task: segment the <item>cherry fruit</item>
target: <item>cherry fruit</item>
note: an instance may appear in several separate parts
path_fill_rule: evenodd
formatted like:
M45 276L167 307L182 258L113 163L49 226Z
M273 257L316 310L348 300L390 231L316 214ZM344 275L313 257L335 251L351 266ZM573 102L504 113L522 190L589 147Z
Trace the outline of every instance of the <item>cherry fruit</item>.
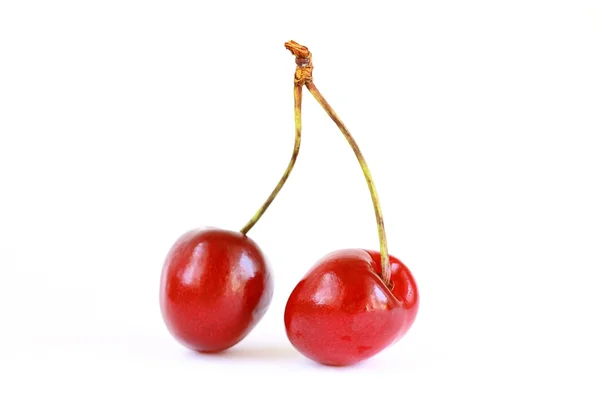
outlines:
M178 239L171 249L164 264L161 279L160 298L161 310L168 329L177 340L191 349L203 352L213 352L225 350L241 341L254 327L265 313L271 301L273 290L272 274L263 253L254 241L241 233L219 229L199 229L188 232Z
M285 309L284 320L288 338L295 348L309 358L327 365L344 366L369 358L400 339L413 324L419 307L419 296L416 284L411 273L405 265L396 258L389 256L381 207L373 179L362 153L352 135L314 84L312 74L313 69L310 50L291 40L284 45L296 58L295 84L301 88L305 86L339 128L357 157L370 191L377 222L380 246L380 252L353 249L336 251L319 260L296 286L289 298Z
M340 366L349 365L371 357L396 341L406 333L415 319L419 303L417 286L409 269L395 257L390 257L392 286L391 291L381 280L380 252L350 249L330 253L316 263L298 284L290 295L285 310L285 326L288 338L295 348L307 357L323 364Z

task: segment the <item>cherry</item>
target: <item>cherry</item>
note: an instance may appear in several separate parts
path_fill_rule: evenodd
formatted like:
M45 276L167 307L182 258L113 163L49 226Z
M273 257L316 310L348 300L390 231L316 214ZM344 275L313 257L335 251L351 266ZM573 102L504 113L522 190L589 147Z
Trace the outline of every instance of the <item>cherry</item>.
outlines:
M395 257L390 257L392 290L388 288L380 278L381 268L379 252L356 249L347 249L330 253L316 263L297 285L291 294L286 305L284 318L287 335L294 347L308 358L327 365L343 366L352 364L373 356L402 337L408 330L414 321L417 313L419 302L417 286L408 268Z
M215 352L227 349L238 343L251 331L264 315L271 301L273 290L272 274L262 252L255 242L246 236L273 201L289 177L299 153L301 136L300 111L302 95L301 86L294 85L295 143L291 159L282 177L268 198L245 226L238 232L210 228L190 231L179 238L169 252L163 266L160 290L160 302L162 315L168 329L177 340L191 349L203 352Z
M272 274L263 254L255 242L241 233L219 229L197 229L184 234L172 247L164 264L161 280L160 298L162 314L169 330L177 340L191 349L204 352L214 352L226 349L236 344L247 335L264 315L271 301L273 290Z
M381 207L372 176L359 147L347 128L314 84L312 74L312 55L307 48L293 41L289 41L284 45L296 58L295 84L301 87L305 86L339 128L354 152L363 172L371 195L377 223L380 246L380 252L352 249L333 252L318 261L297 285L289 297L284 314L284 320L288 338L295 348L309 358L327 365L344 366L369 358L400 339L408 330L414 322L419 307L419 296L416 284L409 269L396 258L389 256Z

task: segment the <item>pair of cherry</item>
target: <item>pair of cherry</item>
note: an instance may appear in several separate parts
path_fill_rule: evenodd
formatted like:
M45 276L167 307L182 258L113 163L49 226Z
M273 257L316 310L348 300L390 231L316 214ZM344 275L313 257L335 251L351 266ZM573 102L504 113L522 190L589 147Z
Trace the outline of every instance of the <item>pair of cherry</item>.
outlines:
M178 239L169 252L162 271L160 295L161 310L167 327L175 338L190 349L202 352L216 352L228 349L242 340L265 314L273 295L272 274L264 256L257 244L246 235L266 210L286 181L294 165L300 148L302 87L306 87L339 127L357 156L370 190L378 226L380 251L353 249L340 250L329 254L317 262L295 287L287 302L284 319L287 336L294 347L307 357L327 365L349 365L373 356L402 337L414 322L419 304L417 286L408 268L399 259L388 255L382 213L372 177L359 148L347 129L313 83L311 54L306 47L291 41L284 44L295 56L297 65L294 83L296 137L293 155L284 175L265 203L240 232L209 228L190 231Z

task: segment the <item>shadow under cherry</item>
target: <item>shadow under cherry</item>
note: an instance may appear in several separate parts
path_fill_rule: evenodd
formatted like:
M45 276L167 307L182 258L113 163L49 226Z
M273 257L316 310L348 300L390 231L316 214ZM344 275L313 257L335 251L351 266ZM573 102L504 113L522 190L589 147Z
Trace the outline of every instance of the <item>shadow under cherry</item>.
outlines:
M193 351L189 351L190 355L194 357L213 358L223 358L245 360L267 360L272 359L277 360L292 359L296 358L301 359L302 355L291 346L266 346L262 347L256 346L235 346L227 350L220 352L212 353L208 353Z

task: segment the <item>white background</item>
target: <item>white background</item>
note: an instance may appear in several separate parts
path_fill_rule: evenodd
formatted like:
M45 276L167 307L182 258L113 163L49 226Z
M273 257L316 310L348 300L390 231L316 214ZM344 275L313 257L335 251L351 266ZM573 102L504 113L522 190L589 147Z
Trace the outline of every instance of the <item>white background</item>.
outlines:
M0 380L0 417L195 416L217 417L236 412L241 416L423 416L599 416L599 397L600 165L600 5L597 1L549 0L352 2L228 2L107 0L100 2L62 1L3 1L0 5ZM340 369L316 365L293 350L285 335L282 316L287 296L311 264L331 250L356 247L377 248L376 229L367 187L349 146L315 101L305 92L303 145L296 169L278 199L250 234L267 254L275 273L276 292L269 312L251 335L226 355L199 356L178 345L164 328L158 305L159 273L168 248L181 233L204 224L238 230L268 195L287 164L293 145L293 57L282 46L289 38L308 45L313 53L315 82L354 134L371 168L381 197L391 251L411 268L421 289L421 310L412 331L394 347L355 367Z

